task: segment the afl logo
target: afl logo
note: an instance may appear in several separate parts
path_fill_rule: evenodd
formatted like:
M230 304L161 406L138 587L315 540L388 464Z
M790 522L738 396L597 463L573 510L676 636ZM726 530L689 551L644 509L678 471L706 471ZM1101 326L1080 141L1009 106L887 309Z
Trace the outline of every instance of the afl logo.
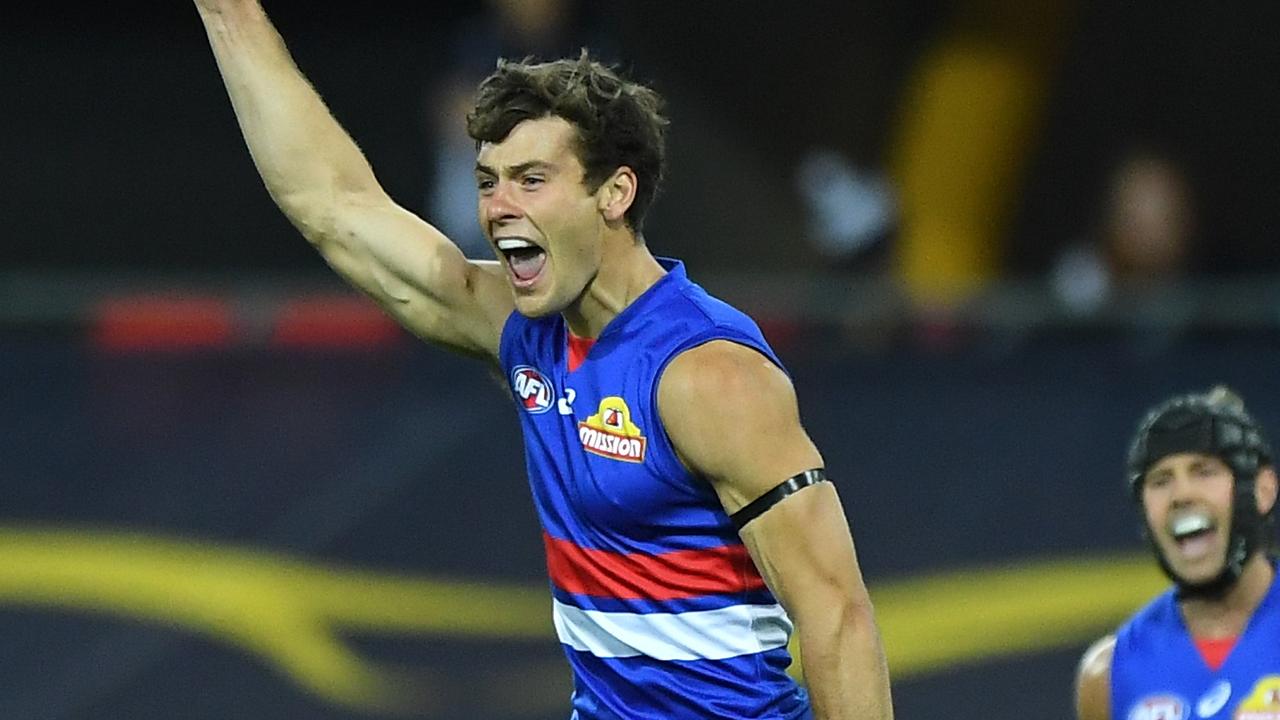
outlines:
M1187 704L1181 698L1171 695L1155 695L1145 697L1134 706L1127 716L1128 720L1187 720Z
M511 380L512 386L516 399L525 410L532 414L541 414L551 409L555 393L552 385L538 370L530 366L521 365L516 367L512 371Z

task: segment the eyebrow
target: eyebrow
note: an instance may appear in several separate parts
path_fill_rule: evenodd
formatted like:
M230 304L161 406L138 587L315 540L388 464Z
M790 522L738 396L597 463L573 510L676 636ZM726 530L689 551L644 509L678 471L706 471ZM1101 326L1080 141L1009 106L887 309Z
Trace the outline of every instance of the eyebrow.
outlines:
M1215 469L1227 465L1216 458L1205 457L1194 460L1190 464L1191 469L1204 469L1206 468Z
M507 177L517 176L533 170L548 170L556 168L553 164L547 161L539 160L530 161L507 167L506 170ZM489 175L497 176L498 172L492 168L481 163L477 163L475 169L476 173L481 173Z

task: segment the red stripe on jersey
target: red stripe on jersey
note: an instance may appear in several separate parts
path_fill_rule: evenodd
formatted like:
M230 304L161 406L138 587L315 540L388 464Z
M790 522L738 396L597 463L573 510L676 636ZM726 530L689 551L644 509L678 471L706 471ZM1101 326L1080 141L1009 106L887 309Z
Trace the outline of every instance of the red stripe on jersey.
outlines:
M763 590L767 587L744 546L739 544L701 550L682 550L656 555L626 554L580 547L571 542L553 538L543 533L550 579L559 589L570 593L619 599L674 600L711 595Z

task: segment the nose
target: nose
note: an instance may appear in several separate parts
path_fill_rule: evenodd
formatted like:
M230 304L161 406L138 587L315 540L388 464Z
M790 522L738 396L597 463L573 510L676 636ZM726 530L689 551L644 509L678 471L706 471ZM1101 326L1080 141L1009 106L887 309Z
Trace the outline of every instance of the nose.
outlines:
M480 199L482 219L488 224L500 224L522 217L522 210L514 200L511 189L511 182L500 181L495 184L492 192L487 195L482 195Z
M1182 471L1174 473L1171 483L1171 502L1176 506L1183 506L1190 503L1195 498L1195 484L1189 472Z

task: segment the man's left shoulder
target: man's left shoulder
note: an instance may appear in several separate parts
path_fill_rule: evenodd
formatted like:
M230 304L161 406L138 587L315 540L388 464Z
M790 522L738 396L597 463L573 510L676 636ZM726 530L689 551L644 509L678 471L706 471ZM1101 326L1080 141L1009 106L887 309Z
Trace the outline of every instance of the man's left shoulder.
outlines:
M670 433L687 443L693 437L701 445L720 445L728 452L745 453L757 442L767 442L770 434L780 437L785 436L797 420L796 397L789 376L767 356L755 348L730 340L717 339L683 351L671 362L659 383L657 395L658 410Z
M746 398L771 389L790 389L790 380L777 364L761 350L731 337L717 337L679 352L672 361L663 375L663 383L671 383L671 389L680 393L700 397L706 400Z

